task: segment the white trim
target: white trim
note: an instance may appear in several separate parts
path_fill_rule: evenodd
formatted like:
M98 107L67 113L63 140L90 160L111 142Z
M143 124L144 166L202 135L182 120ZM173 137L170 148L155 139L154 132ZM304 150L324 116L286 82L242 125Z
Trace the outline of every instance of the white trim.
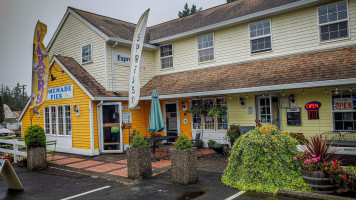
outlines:
M99 155L99 150L97 149L93 151L92 151L89 149L85 149L71 148L61 147L57 145L56 147L56 151L58 152L74 154L81 155L94 156Z
M105 82L106 80L105 86L105 88L108 92L109 86L109 71L108 73L109 69L108 64L107 47L107 42L104 42L104 49L105 47L104 51L105 67Z
M170 36L154 40L151 40L150 43L157 44L179 39L204 32L210 31L218 29L243 23L250 20L254 20L255 19L264 17L268 15L277 14L284 12L309 6L313 4L317 4L321 1L315 0L302 0L304 1L300 1L273 8L266 10L239 17L229 20L214 24L184 32L180 33Z
M165 124L164 135L167 136L167 124L166 120L167 118L166 105L169 104L175 104L176 106L177 122L177 136L180 136L180 131L181 133L180 126L180 111L179 100L173 100L175 101L171 101L163 102L163 110L164 120Z
M89 110L90 114L89 112L90 122L90 141L92 155L94 152L94 123L93 108L93 101L89 100Z
M248 31L250 43L250 54L252 55L264 52L269 52L273 51L272 40L272 22L271 18L267 19L266 19L254 22L248 24ZM250 29L250 25L255 24L261 22L267 21L268 20L269 20L270 26L270 33L265 35L257 36L257 26L256 29L256 36L252 38L251 37ZM258 51L253 52L252 49L252 40L254 40L262 38L267 38L265 37L270 37L270 41L271 45L270 49L256 50Z
M160 45L159 48L159 52L160 68L162 70L173 69L174 67L174 59L173 55L174 57L173 43L169 43L169 44ZM163 57L161 57L161 47L168 46L168 45L172 45L172 49L171 52L172 50L172 55ZM172 67L164 68L162 68L162 59L165 58L170 58L168 57L172 57Z
M350 78L348 79L342 79L322 81L308 82L298 83L286 84L266 86L255 87L245 88L231 89L225 90L207 91L201 92L185 93L166 95L160 95L160 99L178 98L189 97L205 96L218 95L234 94L241 93L245 93L258 92L265 91L265 92L269 91L282 90L295 89L306 88L323 87L340 85L344 85L355 84L356 82L356 78ZM146 97L141 97L140 100L148 100L152 97L148 96L144 96Z
M115 77L114 62L114 47L118 45L118 42L114 42L116 43L111 47L111 66L112 70L111 68L112 72L112 91L115 91ZM107 91L109 86L108 75L108 71L107 73ZM107 45L105 42L105 44L107 50ZM106 63L107 65L107 60ZM107 55L107 52L106 53Z
M95 97L91 100L98 101L128 101L128 97Z
M109 42L110 41L117 42L121 44L130 46L132 45L132 41L119 38L112 37L108 37ZM149 50L158 50L159 48L158 46L150 44L144 43L143 46L144 49Z
M29 106L31 102L31 98L30 97L26 104L21 113L18 119L19 123L20 122L27 109L28 105ZM31 89L32 91L32 88Z
M94 98L84 86L75 78L63 64L54 56L53 57L50 63L50 66L52 66L55 60L67 74L69 76L70 76L73 81L89 96L89 98L93 100Z

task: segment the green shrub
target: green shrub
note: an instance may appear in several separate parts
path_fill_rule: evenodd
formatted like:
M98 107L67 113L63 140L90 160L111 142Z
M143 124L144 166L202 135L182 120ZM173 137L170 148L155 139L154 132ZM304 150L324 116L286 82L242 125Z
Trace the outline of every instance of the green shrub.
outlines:
M134 148L138 148L145 147L149 144L148 143L145 137L138 132L140 131L136 131L134 136L132 138L132 147Z
M25 137L24 137L27 148L45 147L46 145L46 136L44 131L43 128L38 125L36 125L28 127L25 133Z
M267 125L265 126L259 127L239 137L232 148L228 166L224 171L222 178L222 182L227 185L242 190L265 192L276 194L279 188L305 191L312 191L304 181L301 175L301 170L298 163L294 158L298 153L296 140L286 134L282 134L275 126Z
M179 136L175 143L174 147L176 148L174 149L178 149L183 150L188 149L193 147L193 145L191 141L187 136L182 135L180 136Z
M237 125L234 124L230 125L230 127L226 134L226 137L230 140L234 140L238 139L238 138L240 135L240 125Z
M214 140L210 140L212 139L208 140L208 143L211 144L215 144L217 142Z

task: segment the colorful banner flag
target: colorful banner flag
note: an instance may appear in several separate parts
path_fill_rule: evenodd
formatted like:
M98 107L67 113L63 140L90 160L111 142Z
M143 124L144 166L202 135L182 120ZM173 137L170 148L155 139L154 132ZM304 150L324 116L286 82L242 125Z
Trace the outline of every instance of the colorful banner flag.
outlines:
M137 23L132 43L131 54L130 78L129 81L129 108L133 108L134 107L138 104L139 100L140 92L140 82L139 75L141 55L144 41L149 11L151 9L147 9L149 10L145 11Z
M42 103L47 99L48 87L48 82L50 65L49 60L48 53L43 43L43 40L47 32L47 26L39 21L38 20L35 30L34 34L33 49L32 75L32 91L31 98L30 117L32 120L33 115L36 114Z

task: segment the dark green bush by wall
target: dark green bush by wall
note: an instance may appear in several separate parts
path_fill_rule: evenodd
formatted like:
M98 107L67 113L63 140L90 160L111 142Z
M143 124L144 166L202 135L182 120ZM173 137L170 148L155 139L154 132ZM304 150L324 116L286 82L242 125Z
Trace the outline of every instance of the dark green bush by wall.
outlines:
M235 143L232 149L229 159L229 163L222 177L222 182L228 186L244 190L264 192L272 193L276 194L279 188L305 191L310 191L310 189L301 176L301 171L299 166L294 157L297 156L297 141L288 135L280 133L278 129L270 125L259 127L241 136Z
M25 133L25 143L27 147L27 148L31 148L42 147L46 146L46 137L43 128L38 125L36 125L28 127Z

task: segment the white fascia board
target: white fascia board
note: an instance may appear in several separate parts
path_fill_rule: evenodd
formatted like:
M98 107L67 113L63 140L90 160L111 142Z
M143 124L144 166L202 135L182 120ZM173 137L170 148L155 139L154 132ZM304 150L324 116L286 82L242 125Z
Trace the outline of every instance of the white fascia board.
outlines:
M30 104L31 100L31 97L30 97L27 103L23 109L18 119L18 122L20 122L27 109ZM32 93L32 89L31 87L31 91Z
M259 18L266 16L288 11L294 9L296 9L308 6L314 4L320 3L320 1L318 0L300 0L300 1L273 8L266 10L239 17L218 23L199 28L189 31L162 38L150 41L151 44L156 44L165 43L174 40L179 39L190 36L195 35L199 33L210 31L238 24L243 23L247 21Z
M255 87L234 89L224 90L210 91L190 93L186 93L167 95L159 95L160 99L166 99L179 98L192 97L207 96L216 95L220 95L237 94L242 93L263 92L283 90L299 89L303 88L326 87L332 86L343 85L356 84L356 78L351 78L349 79L344 79L332 80L322 81L308 82L288 84L275 85ZM146 97L141 97L140 100L150 100L152 96L144 96Z
M76 79L64 65L54 56L53 57L50 63L50 66L52 66L55 61L59 64L64 71L70 76L72 80L74 80L75 83L88 95L91 100L95 99L94 98L92 94Z
M130 46L132 45L132 41L119 38L112 37L108 37L108 40L111 41L117 42L121 44ZM145 43L143 45L144 49L154 50L158 50L159 47L157 46Z
M128 97L94 97L94 99L92 100L97 101L128 101Z

